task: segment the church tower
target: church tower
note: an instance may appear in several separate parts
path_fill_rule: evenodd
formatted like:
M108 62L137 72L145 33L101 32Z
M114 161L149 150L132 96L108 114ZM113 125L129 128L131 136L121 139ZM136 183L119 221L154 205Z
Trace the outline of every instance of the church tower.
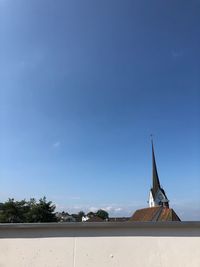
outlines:
M152 145L152 188L150 189L149 200L149 207L160 207L158 206L164 207L168 207L169 209L169 201L167 197L163 188L161 188L159 179L157 169L154 150L153 140L151 141Z
M130 221L141 222L151 221L155 222L164 221L181 221L180 219L173 209L169 208L169 201L163 188L161 187L158 175L155 157L154 149L153 140L151 141L152 149L152 188L150 189L149 198L149 207L136 210L130 219Z

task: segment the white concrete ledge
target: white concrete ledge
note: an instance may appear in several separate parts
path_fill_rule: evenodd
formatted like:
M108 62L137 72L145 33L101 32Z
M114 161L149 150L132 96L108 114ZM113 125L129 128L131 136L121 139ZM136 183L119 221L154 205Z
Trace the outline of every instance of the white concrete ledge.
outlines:
M0 266L7 267L25 267L29 266L36 267L53 267L57 266L62 267L109 267L113 266L118 267L170 267L200 267L200 256L199 252L200 242L200 222L115 222L101 222L99 223L45 223L23 224L0 224Z

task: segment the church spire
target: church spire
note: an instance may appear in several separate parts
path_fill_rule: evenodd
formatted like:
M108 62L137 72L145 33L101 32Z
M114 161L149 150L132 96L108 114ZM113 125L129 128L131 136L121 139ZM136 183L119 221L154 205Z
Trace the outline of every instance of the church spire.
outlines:
M157 169L155 157L154 148L153 139L151 139L152 151L152 188L150 189L149 202L149 206L152 207L158 206L169 207L169 200L168 200L164 190L165 189L161 188L159 179Z
M152 190L155 195L158 190L159 188L160 190L160 183L158 175L156 163L154 150L153 139L151 139L152 147L152 179L153 185Z

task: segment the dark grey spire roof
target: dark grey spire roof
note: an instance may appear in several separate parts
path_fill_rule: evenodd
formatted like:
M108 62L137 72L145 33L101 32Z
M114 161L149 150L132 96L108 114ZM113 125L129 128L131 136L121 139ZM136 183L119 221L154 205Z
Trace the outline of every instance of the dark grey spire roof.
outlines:
M152 142L152 175L153 185L152 190L154 197L155 195L159 188L160 190L161 188L160 183L157 170L156 162L155 157L154 150L153 139Z

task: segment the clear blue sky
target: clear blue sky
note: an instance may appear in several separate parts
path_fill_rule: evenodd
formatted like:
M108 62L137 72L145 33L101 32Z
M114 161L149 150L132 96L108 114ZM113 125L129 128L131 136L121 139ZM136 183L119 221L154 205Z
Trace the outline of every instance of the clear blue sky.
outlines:
M46 196L57 204L59 210L77 211L105 208L113 215L131 215L135 209L147 206L148 195L151 184L151 150L149 134L154 134L156 156L160 180L170 200L170 204L183 220L200 220L200 106L200 0L154 0L150 1L132 0L95 0L58 0L0 0L0 201L5 201L9 196L17 199Z

